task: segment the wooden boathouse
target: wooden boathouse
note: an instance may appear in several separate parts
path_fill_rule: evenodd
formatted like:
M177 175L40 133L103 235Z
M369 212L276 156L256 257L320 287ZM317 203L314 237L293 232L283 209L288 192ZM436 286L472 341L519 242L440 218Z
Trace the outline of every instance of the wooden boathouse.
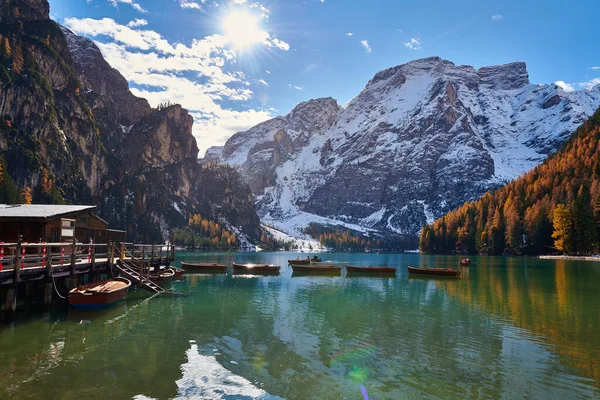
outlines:
M108 229L107 222L95 214L96 206L50 205L0 205L0 309L6 317L15 312L18 298L28 301L40 301L49 306L55 296L64 297L70 288L77 287L82 281L91 282L111 276L123 275L151 291L160 292L160 288L150 282L148 276L151 269L169 265L174 258L174 248L170 245L140 244L126 243L126 231Z

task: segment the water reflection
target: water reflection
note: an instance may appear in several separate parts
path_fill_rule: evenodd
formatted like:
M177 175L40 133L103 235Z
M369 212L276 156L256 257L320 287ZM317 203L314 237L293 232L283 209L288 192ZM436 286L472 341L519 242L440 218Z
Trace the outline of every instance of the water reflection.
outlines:
M174 290L194 292L188 297L129 301L101 314L70 312L62 319L39 319L0 332L0 398L80 397L155 398L271 398L362 398L365 390L371 398L575 398L590 398L600 395L598 370L600 326L598 311L600 304L600 273L586 265L513 258L475 258L461 279L408 279L406 265L458 266L458 257L386 256L385 262L373 255L340 255L337 262L360 265L385 264L398 267L398 276L386 279L307 276L291 278L291 269L282 267L282 276L185 275L182 282L174 282ZM277 264L291 255L268 254L251 261Z

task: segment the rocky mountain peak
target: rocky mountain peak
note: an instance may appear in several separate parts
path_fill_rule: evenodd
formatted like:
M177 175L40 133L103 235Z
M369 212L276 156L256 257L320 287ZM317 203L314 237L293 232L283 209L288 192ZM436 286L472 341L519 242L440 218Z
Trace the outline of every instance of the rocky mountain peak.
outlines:
M458 66L437 56L409 62L378 72L362 91L342 110L337 111L333 99L319 99L302 103L288 115L271 120L235 135L227 141L222 152L214 150L209 155L236 167L246 179L253 192L259 197L259 213L264 221L289 233L300 234L309 221L332 225L346 224L353 229L374 229L389 233L415 234L423 224L464 202L478 197L487 190L498 186L530 169L561 145L573 130L600 105L600 91L567 92L554 85L530 85L525 63L519 62L476 69L471 66Z
M507 64L495 66L483 67L476 71L482 82L482 83L494 89L510 90L521 88L530 84L529 77L525 62L515 62Z
M69 51L74 61L78 77L82 84L84 92L91 92L102 97L99 101L104 102L109 101L113 103L112 109L116 114L117 123L127 127L132 125L144 115L150 111L150 106L147 100L133 95L130 91L128 83L122 75L105 61L99 48L89 39L75 34L65 27L61 27L66 38Z

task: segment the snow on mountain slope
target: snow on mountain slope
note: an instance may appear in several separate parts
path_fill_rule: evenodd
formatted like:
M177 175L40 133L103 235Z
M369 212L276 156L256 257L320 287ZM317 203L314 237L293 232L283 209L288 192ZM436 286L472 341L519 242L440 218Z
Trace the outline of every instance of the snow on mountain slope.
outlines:
M270 120L235 135L221 148L212 148L207 157L234 165L247 180L258 200L259 215L263 221L289 233L298 232L310 222L397 233L415 234L426 221L430 221L462 203L476 198L489 189L498 186L532 168L560 146L579 125L600 106L600 86L587 91L567 92L555 85L534 85L530 83L524 62L477 69L469 66L457 66L450 62L435 57L413 61L377 73L360 94L342 110L332 98L311 100L300 104L288 115Z

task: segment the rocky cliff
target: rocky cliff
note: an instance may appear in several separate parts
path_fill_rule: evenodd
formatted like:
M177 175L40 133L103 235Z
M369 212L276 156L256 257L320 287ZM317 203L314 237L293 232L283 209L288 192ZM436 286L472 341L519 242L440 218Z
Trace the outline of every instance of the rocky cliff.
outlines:
M253 240L259 237L260 226L250 191L235 172L210 179L212 186L204 187L202 169L197 160L198 148L192 133L193 120L186 110L177 105L152 109L146 100L134 96L130 91L126 80L104 60L100 51L89 39L80 37L48 19L48 4L46 0L0 0L0 7L0 135L0 153L6 165L4 173L10 175L20 189L28 188L33 195L33 202L60 202L98 204L99 212L113 228L127 229L130 240L159 240L166 237L170 229L187 224L189 213L204 212L203 216L239 228ZM230 191L228 198L211 193L211 187L227 186ZM228 222L233 207L241 207L247 215L246 219L235 216Z
M567 92L555 85L533 85L529 81L525 63L518 63L475 69L469 66L459 66L436 57L413 61L377 73L361 93L343 110L331 99L316 99L301 104L288 115L268 121L235 135L221 148L209 149L208 158L224 161L237 168L247 180L258 199L259 215L268 223L287 231L299 231L311 221L334 225L341 222L355 229L372 229L393 233L417 234L421 226L467 200L471 200L532 168L560 146L566 139L600 104L600 86L588 91Z

